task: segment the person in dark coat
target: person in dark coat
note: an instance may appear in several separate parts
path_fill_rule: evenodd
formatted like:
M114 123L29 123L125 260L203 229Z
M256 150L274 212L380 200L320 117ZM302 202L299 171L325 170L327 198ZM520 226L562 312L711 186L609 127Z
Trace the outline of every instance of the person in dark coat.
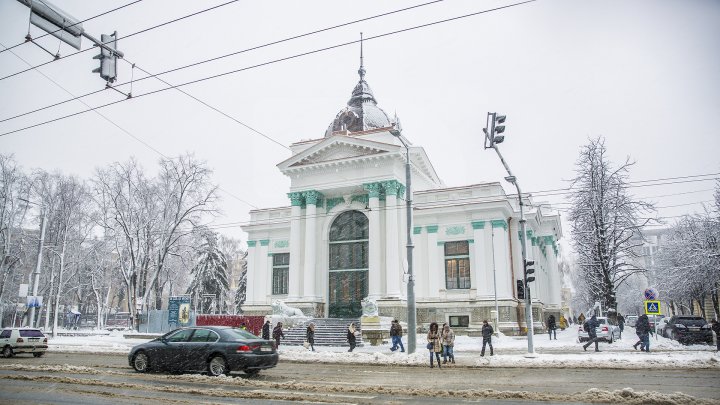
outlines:
M350 347L348 351L348 352L352 352L356 346L356 334L355 336L356 330L354 322L349 324L347 334L347 339Z
M278 322L275 328L273 329L272 336L275 341L276 345L275 344L276 348L279 348L280 343L280 339L285 337L282 328L282 322Z
M267 320L263 326L262 329L262 339L269 340L271 336L270 331L271 325L269 320Z
M315 325L314 323L310 323L307 328L306 331L306 340L308 343L312 351L316 351L314 350L314 346Z
M399 345L401 352L405 352L403 343L402 342L402 336L403 332L402 327L397 319L396 319L391 322L390 334L392 341L392 346L390 350L393 351L397 350Z
M489 345L490 349L490 355L492 356L494 355L492 343L492 336L494 332L493 327L489 324L487 320L484 320L482 328L483 346L482 347L481 356L484 356L485 350L486 345Z
M557 336L556 331L557 328L555 316L551 314L548 318L547 322L547 326L550 339L551 341L553 338L553 333L554 335L555 340L557 340Z
M618 325L620 330L620 338L622 338L622 334L624 330L625 320L623 316L619 314L617 318Z
M640 346L640 350L643 351L649 352L649 336L651 329L649 324L649 320L646 314L642 314L637 320L635 326L637 335L639 339L633 346L636 350L638 345Z
M600 323L597 319L596 315L592 315L592 317L583 324L584 329L586 329L589 337L588 341L583 347L586 352L588 346L590 346L593 342L595 345L595 351L600 352L598 345L598 339L597 335L596 328L599 327ZM584 326L587 325L587 327Z
M717 320L713 319L711 322L711 328L715 333L716 337L717 351L719 351L720 353L720 324Z

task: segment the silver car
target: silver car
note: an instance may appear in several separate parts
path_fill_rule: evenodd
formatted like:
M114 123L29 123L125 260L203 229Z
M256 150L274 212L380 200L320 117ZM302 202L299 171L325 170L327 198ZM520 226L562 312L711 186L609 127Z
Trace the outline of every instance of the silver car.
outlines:
M621 332L618 325L610 324L606 317L598 317L596 318L600 325L596 329L596 333L598 338L612 344L616 340L620 338ZM582 323L578 329L578 338L579 342L584 342L589 340L588 332L584 331Z

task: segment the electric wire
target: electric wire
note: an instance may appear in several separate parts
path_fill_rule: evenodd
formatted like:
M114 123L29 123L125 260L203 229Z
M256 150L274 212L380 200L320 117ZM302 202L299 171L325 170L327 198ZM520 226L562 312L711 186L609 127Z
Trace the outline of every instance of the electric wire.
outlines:
M137 0L132 2L118 7L104 12L69 25L63 28L60 28L54 31L46 33L37 37L31 39L35 40L42 38L75 26L91 20L111 13L127 7L138 3L143 0ZM7 51L25 44L30 41L24 41L24 42L13 45L2 50L0 50L0 53Z
M96 109L103 108L133 99L156 94L178 87L186 86L222 77L257 68L306 56L351 45L359 43L361 39L347 42L317 49L265 62L189 81L166 88L150 91L128 98L100 105L93 108ZM529 3L534 2L539 0L528 0L523 2L513 4L494 8L441 20L389 32L365 38L364 41L378 39L440 24L504 9ZM14 130L0 133L0 136L4 136L41 126L68 118L86 113L93 109L89 109L69 114L39 123Z

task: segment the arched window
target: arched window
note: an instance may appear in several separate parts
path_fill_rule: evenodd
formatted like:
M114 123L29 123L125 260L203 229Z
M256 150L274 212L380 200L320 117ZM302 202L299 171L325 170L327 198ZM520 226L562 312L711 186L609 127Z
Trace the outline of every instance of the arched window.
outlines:
M358 211L348 211L341 214L332 222L329 235L329 317L359 317L362 313L361 300L368 295L368 219L364 214Z

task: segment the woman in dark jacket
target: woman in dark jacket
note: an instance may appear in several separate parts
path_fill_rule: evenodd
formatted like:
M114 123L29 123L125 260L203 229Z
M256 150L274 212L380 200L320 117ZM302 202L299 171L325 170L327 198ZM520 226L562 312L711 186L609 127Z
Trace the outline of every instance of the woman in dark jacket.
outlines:
M310 323L306 331L306 340L308 343L312 351L316 351L314 349L314 343L315 325L314 323Z
M547 326L550 339L551 341L553 338L553 333L554 335L555 340L557 340L557 335L556 330L557 328L555 316L551 314L548 318L547 322Z

